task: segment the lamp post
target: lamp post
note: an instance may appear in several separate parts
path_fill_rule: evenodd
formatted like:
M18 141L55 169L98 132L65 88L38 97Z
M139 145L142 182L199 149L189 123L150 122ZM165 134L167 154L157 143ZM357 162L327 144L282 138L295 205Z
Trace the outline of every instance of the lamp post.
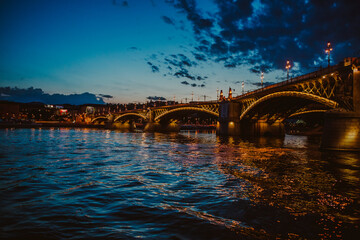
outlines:
M328 67L330 67L330 54L333 49L330 42L327 43L327 49L326 47L325 52L328 56Z
M288 59L286 64L287 74L287 81L289 78L289 71L291 67L290 62Z
M263 87L263 86L264 72L261 72L261 87Z
M243 80L242 85L242 94L244 94L245 90L244 91L245 84Z

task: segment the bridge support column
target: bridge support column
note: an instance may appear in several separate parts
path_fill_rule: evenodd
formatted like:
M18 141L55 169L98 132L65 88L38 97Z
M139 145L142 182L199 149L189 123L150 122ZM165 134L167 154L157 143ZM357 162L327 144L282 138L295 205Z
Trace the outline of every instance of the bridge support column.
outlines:
M322 138L321 148L331 150L339 150L360 151L360 113L352 112L329 112L325 114L325 120Z
M359 66L355 67L354 65L353 74L353 97L354 111L358 113L360 113L360 68Z
M217 123L217 127L216 129L217 135L226 136L239 136L240 134L240 113L241 115L240 103L234 102L223 102L219 104L219 119Z
M161 128L160 123L153 122L150 122L146 123L146 124L144 128L144 132L158 132L160 128Z
M360 71L359 67L353 67L353 100L354 112L329 112L325 114L325 120L323 132L321 148L323 149L336 150L360 151Z
M153 111L149 110L148 115L148 121L145 126L144 128L144 132L158 132L160 128L161 128L160 123L156 122L154 122L154 115Z
M180 126L175 122L157 123L159 122L150 122L148 123L147 123L144 129L145 132L162 132L166 133L171 132L179 132L180 130Z
M255 122L245 121L241 122L241 134L242 136L251 137L259 137L263 136L272 137L281 137L285 136L285 130L283 122L277 121L271 124L263 120L260 120Z
M135 122L133 121L127 121L125 122L117 122L112 124L112 128L124 130L134 131L136 128Z
M114 115L110 114L107 116L108 119L106 123L106 127L109 128L111 128L114 120Z

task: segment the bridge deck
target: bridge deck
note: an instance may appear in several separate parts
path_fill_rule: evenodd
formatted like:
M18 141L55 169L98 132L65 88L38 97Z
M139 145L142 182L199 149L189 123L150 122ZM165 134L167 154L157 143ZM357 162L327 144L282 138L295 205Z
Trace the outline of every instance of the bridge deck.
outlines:
M340 64L336 65L321 69L317 71L313 72L293 78L265 87L248 92L238 96L233 99L238 100L240 100L246 98L247 98L252 95L256 95L262 93L266 94L265 93L269 91L273 91L279 88L293 84L302 82L319 77L338 71L343 70L347 68L351 68L351 66L344 66L343 64Z

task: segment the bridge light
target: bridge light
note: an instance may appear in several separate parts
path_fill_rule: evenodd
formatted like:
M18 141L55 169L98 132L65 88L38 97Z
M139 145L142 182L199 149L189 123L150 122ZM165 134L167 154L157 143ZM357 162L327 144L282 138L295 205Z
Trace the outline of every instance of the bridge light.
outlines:
M264 72L261 72L261 87L263 87L263 86Z
M228 124L228 130L229 130L233 131L235 127L235 125L233 121L230 121Z
M289 71L291 67L290 61L288 59L286 63L287 75L287 79L289 79Z
M330 67L330 54L333 49L330 42L327 43L327 49L326 47L325 52L328 56L328 67Z

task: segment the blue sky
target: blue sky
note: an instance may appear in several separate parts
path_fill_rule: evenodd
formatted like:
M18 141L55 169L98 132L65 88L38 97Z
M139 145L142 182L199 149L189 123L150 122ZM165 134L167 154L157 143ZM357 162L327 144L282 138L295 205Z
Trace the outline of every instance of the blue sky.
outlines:
M295 67L291 70L293 75L314 70L321 65L326 66L325 46L327 41L332 41L334 48L332 63L336 63L349 55L359 55L359 33L353 30L360 17L356 14L348 17L360 5L351 1L281 1L256 0L252 1L187 0L73 0L0 0L0 87L41 88L45 93L76 94L88 92L98 95L103 94L114 96L103 100L107 102L123 103L132 102L144 102L148 96L161 96L172 100L175 95L177 102L190 97L193 91L195 101L199 98L216 99L216 88L227 90L230 87L235 88L235 95L241 93L241 81L245 82L245 90L255 89L260 81L259 71L265 71L265 82L272 83L281 81L285 75L284 68L286 59L290 59Z

